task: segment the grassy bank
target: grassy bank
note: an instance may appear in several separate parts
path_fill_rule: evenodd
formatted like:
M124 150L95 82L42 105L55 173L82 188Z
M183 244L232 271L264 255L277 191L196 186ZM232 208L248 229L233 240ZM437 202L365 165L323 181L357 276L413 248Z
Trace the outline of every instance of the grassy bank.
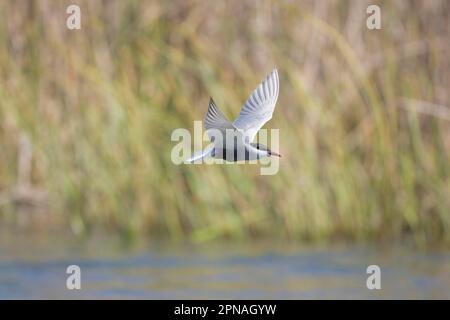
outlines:
M225 238L250 239L262 236L280 237L291 240L329 240L342 237L357 240L401 239L408 236L421 245L450 243L450 43L450 4L446 1L381 1L382 30L366 29L366 3L362 1L246 2L177 1L169 3L154 1L79 1L82 12L82 30L67 31L65 8L74 1L37 1L0 2L0 210L0 224L15 226L38 220L47 226L59 224L67 226L76 234L85 234L99 227L129 235L163 235L177 240L187 237L197 241ZM194 120L202 120L211 95L230 118L236 115L248 95L274 65L279 69L281 88L276 113L267 128L280 128L281 162L279 174L272 176L260 176L258 165L176 166L170 161L172 129L182 127L192 130Z

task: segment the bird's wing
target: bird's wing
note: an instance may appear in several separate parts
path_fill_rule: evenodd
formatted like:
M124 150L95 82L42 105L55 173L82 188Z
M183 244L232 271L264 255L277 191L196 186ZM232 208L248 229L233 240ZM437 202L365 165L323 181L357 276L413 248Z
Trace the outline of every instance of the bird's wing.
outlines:
M232 123L235 127L244 132L245 138L247 143L252 142L260 128L268 121L272 118L279 92L279 79L276 67L267 77L252 93L242 108L239 117Z
M224 148L229 147L234 148L234 146L225 146L226 142L226 136L230 137L229 133L235 134L238 138L238 145L241 145L239 141L243 141L243 136L240 130L239 130L229 121L226 118L215 103L213 99L210 98L208 110L204 120L204 124L206 131L210 138L211 142L214 142ZM222 135L220 140L221 142L217 139L217 133ZM231 131L227 133L227 130L233 130Z
M234 129L234 127L232 123L226 119L226 118L215 103L213 99L211 97L210 99L208 109L204 120L204 124L206 131L213 129L219 130L225 132L226 129Z
M214 149L214 144L210 144L203 150L196 153L189 159L184 162L187 163L193 163L198 162L202 159L210 156Z

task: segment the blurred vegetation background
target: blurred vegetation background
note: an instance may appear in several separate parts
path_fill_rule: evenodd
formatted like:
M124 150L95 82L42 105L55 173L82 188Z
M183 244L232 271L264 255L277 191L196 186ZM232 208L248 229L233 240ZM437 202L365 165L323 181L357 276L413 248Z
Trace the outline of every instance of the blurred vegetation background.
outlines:
M269 238L287 241L385 241L411 239L419 245L450 245L450 2L444 0L422 1L375 1L381 8L382 30L367 30L366 23L368 1L61 1L0 1L0 230L12 232L66 230L78 235L88 235L97 230L118 233L126 237L150 236L199 242L226 239L251 240ZM279 70L281 90L274 118L265 127L280 128L281 161L278 175L261 177L258 165L175 166L170 160L172 131L176 128L193 129L193 120L202 120L211 95L230 118L236 116L249 94L275 65ZM82 30L66 29L66 7L71 4L80 5Z

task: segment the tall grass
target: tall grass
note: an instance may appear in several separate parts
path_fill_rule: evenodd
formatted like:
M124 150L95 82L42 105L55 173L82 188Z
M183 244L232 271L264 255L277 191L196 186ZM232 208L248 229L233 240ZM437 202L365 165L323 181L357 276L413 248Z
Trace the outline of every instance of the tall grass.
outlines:
M450 244L450 128L449 124L450 86L450 4L446 1L379 1L382 14L382 30L367 30L366 1L172 1L76 1L82 9L82 30L70 31L65 27L66 7L74 1L37 1L0 2L0 198L0 223L9 227L44 215L45 226L61 224L77 234L85 234L100 227L127 235L150 235L198 241L227 238L254 239L261 237L318 241L342 238L357 240L385 240L411 238L419 245ZM194 120L202 119L211 95L230 118L236 115L248 95L274 65L279 68L281 89L276 111L267 128L280 128L282 157L279 174L260 177L258 165L175 166L170 159L172 130L181 127L192 129ZM19 184L21 149L20 141L26 139L32 147L31 176L26 190ZM33 213L33 190L44 191L44 212Z

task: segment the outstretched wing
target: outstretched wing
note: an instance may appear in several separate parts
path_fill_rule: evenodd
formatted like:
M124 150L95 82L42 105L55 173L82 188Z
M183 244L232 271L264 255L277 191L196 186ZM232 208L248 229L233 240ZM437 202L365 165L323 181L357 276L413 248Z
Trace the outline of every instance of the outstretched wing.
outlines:
M252 93L242 108L239 116L233 123L234 126L243 132L247 143L252 142L257 133L264 124L272 118L279 92L279 81L277 69L275 68L271 73Z
M212 98L210 98L208 109L207 113L204 120L204 125L207 133L213 129L218 130L222 132L224 136L227 129L231 129L234 130L235 128L231 122L226 119L226 118L217 106ZM210 138L214 137L209 133Z
M229 121L226 118L220 110L215 103L211 97L207 113L205 117L204 123L206 131L209 136L211 141L219 148L224 149L230 149L239 148L243 145L244 139L243 132L239 130Z

